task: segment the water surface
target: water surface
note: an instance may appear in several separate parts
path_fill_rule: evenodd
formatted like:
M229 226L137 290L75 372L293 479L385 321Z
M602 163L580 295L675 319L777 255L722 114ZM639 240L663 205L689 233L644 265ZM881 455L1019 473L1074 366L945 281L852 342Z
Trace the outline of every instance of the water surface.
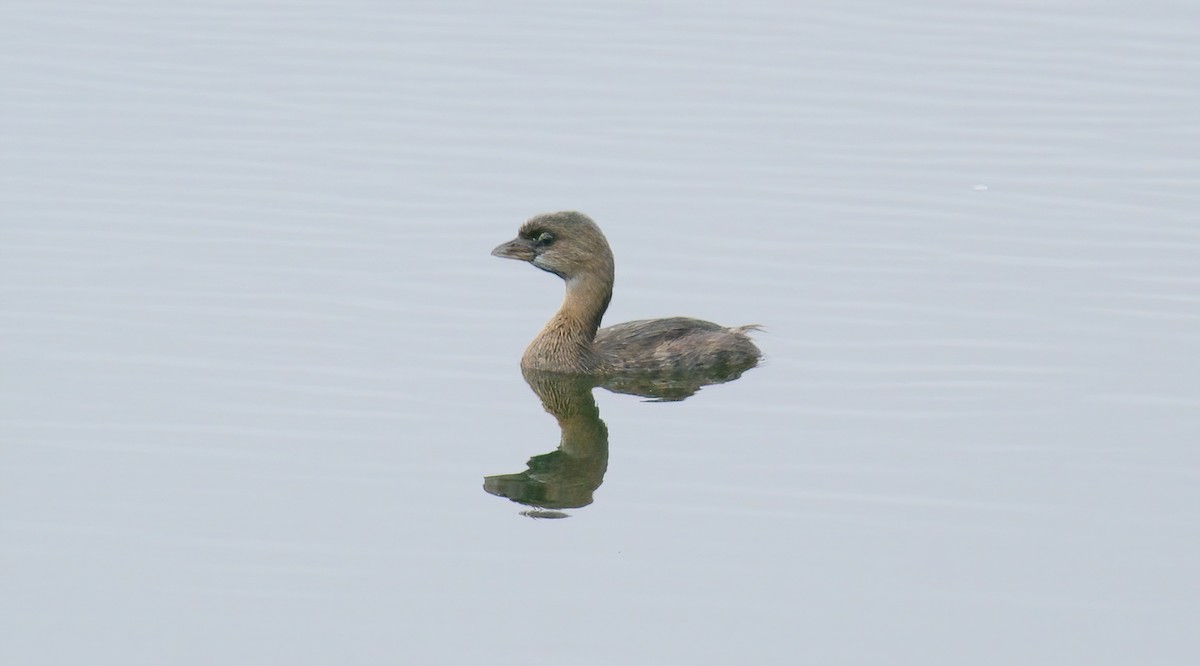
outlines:
M8 3L0 29L4 67L0 163L0 615L3 664L526 663L531 659L577 663L1106 664L1195 662L1198 645L1200 370L1200 122L1198 11L1188 3L1009 3L673 4L277 3ZM557 521L522 515L527 507L484 491L484 477L521 473L530 458L554 451L564 434L518 371L519 353L562 297L554 277L487 254L534 212L583 209L602 225L617 255L617 291L606 322L676 314L763 327L764 364L737 380L667 404L594 390L595 408L608 436L601 483Z

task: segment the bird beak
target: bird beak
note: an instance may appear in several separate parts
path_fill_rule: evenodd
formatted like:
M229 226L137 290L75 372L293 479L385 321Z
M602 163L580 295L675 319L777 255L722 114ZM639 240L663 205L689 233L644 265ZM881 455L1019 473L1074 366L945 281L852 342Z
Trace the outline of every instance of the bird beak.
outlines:
M491 253L493 256L524 261L532 261L535 256L535 250L532 241L518 237L495 248Z

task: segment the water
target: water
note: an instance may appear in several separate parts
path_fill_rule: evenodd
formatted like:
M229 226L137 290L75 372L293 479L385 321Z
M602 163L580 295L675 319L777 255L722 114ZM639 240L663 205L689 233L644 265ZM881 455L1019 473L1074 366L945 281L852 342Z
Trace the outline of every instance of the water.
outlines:
M1200 403L1200 91L1199 11L1189 3L661 4L257 3L8 3L0 29L4 67L0 163L0 615L3 664L520 663L883 663L1182 664L1196 661ZM561 298L553 276L487 255L530 214L564 208L585 210L602 225L618 257L617 291L606 322L679 314L762 326L763 366L681 402L653 403L596 389L608 454L589 504L539 513L483 491L484 477L521 473L528 459L555 451L563 434L516 368L520 352Z

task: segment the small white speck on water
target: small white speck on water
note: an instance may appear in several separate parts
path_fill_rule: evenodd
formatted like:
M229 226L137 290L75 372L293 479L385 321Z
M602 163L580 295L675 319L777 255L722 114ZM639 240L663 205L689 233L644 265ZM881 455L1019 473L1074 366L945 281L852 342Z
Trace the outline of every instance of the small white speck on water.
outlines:
M981 184L977 184L973 186L973 190L978 191L986 191L989 189L987 185Z

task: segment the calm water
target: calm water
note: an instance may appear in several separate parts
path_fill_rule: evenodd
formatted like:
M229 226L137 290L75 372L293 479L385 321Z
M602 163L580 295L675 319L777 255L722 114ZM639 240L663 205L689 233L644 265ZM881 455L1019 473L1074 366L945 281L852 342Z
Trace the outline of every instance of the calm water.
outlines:
M1184 2L726 4L522 3L499 10L485 3L15 2L1 12L0 220L0 662L7 664L748 664L1193 664L1200 658L1200 223L1200 8ZM531 214L564 207L587 211L603 226L618 256L617 292L606 322L683 313L729 324L762 323L763 366L681 402L653 403L596 389L593 414L571 433L579 456L552 455L564 434L519 373L518 356L562 296L558 279L487 253ZM484 491L484 478L518 474L542 454L545 465L578 474L556 509L539 513Z

